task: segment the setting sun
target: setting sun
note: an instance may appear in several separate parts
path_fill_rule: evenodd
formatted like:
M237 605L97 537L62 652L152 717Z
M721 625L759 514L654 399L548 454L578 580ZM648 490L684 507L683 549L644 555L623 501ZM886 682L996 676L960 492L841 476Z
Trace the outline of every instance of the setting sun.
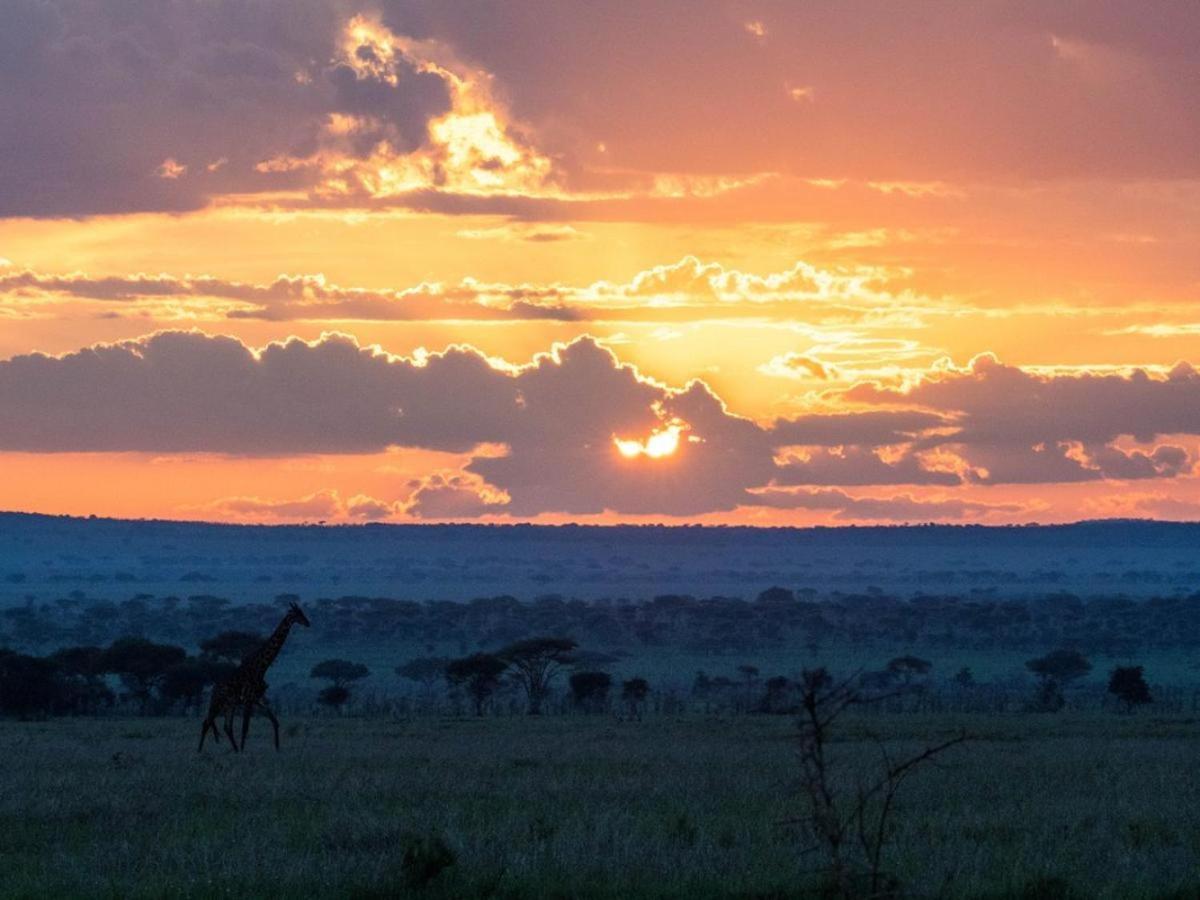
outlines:
M676 423L670 425L664 429L654 432L643 442L635 440L625 440L614 436L614 442L619 452L627 458L635 458L642 455L652 458L660 458L674 454L677 450L679 445L682 426Z

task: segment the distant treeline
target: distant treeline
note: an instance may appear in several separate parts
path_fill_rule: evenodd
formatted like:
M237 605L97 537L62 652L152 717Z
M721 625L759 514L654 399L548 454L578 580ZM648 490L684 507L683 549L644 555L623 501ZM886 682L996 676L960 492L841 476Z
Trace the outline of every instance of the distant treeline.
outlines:
M1053 646L1071 646L1088 653L1117 656L1200 645L1200 593L1135 600L1118 594L1085 598L1066 592L1017 599L999 597L985 590L966 595L927 593L904 597L879 591L819 595L811 590L774 587L749 600L669 594L646 600L575 600L555 594L524 601L505 595L460 602L425 602L358 596L305 600L318 640L345 644L366 641L454 647L462 654L505 645L532 635L565 634L587 647L610 650L672 648L705 655L733 655L783 648L800 648L815 659L830 645L868 649L906 647L955 650L1040 651ZM284 593L269 602L240 604L219 596L158 597L142 593L123 601L96 599L78 591L49 603L29 603L0 611L0 646L41 653L66 646L100 646L130 634L191 647L222 630L269 631L279 618L279 605L300 598Z
M573 639L557 635L521 639L493 652L476 652L460 658L416 657L393 667L399 689L356 697L354 686L371 672L364 664L336 657L313 665L310 676L326 684L306 705L311 710L319 706L340 713L349 708L366 715L409 716L424 713L608 713L639 720L645 710L668 714L687 712L793 715L801 713L805 684L834 680L824 667L767 676L752 664L739 664L731 675L697 672L688 691L672 683L655 687L640 676L619 681L601 666L618 660L614 655L580 649ZM184 648L136 637L120 638L107 647L73 645L40 657L0 648L0 715L35 718L57 715L94 715L112 711L153 716L199 710L209 687L232 675L238 661L261 645L261 635L230 630L201 642L199 655L190 656ZM1025 662L1037 683L1032 692L1020 681L979 683L965 666L952 675L934 675L930 661L911 655L895 656L881 668L841 676L864 706L887 712L1057 712L1065 708L1120 707L1125 713L1155 701L1141 666L1118 666L1111 671L1105 692L1093 685L1081 690L1075 684L1092 670L1092 663L1078 650L1061 648ZM1188 695L1177 688L1159 696L1159 707L1182 712Z

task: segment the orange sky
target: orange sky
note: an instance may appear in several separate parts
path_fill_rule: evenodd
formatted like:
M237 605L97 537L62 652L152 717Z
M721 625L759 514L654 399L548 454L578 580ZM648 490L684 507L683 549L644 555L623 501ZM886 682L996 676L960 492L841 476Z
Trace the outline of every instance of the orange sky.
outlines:
M10 67L0 66L0 133L16 136L0 154L0 390L0 508L58 513L251 521L688 521L784 524L914 521L1064 521L1097 516L1200 517L1196 469L1200 423L1200 311L1200 128L1199 12L1165 5L1161 22L1119 4L1021 3L888 7L716 2L656 6L524 2L482 11L474 4L300 2L247 13L180 7L125 18L113 10L19 1L8 22Z

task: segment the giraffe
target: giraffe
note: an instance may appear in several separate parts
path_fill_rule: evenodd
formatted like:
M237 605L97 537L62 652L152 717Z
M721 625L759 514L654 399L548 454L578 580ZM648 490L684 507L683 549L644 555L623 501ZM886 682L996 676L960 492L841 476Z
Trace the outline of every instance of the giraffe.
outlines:
M232 726L234 715L240 706L243 710L243 721L241 747L244 751L250 720L255 709L263 713L273 725L275 749L279 749L279 722L265 699L267 687L264 676L279 653L293 623L309 627L310 622L298 605L294 601L275 630L262 646L245 658L229 678L214 687L208 712L202 725L199 749L202 750L208 731L212 731L215 741L221 739L216 724L217 716L225 713L224 729L235 753L239 748Z

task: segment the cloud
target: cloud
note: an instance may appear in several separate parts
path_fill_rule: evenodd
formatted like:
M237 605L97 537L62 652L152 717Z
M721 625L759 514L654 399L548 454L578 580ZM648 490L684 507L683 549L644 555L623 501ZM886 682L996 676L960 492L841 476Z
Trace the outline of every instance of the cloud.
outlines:
M394 0L384 5L384 23L445 41L495 75L510 91L514 114L533 122L554 122L560 134L578 135L581 146L604 142L610 164L644 171L739 172L772 170L815 179L852 178L887 183L1038 179L1194 177L1199 172L1200 114L1191 88L1200 70L1193 48L1200 33L1200 10L1190 3L1169 4L1152 20L1126 4L1032 3L1016 0L985 4L922 4L919 16L904 4L881 9L871 5L835 4L815 11L804 3L760 3L753 11L723 2L596 5L584 2L535 4L516 11L457 0L429 5L416 16L410 3ZM820 104L798 104L782 86L799 77L819 90ZM980 77L946 78L946 72L971 72ZM1082 50L1071 61L1062 57L1066 47ZM703 104L688 101L699 92L706 98Z
M921 458L909 450L901 452L896 458L886 459L878 450L861 446L842 446L834 448L813 448L800 456L786 457L773 481L780 485L934 485L951 486L963 483L959 472L927 467Z
M503 225L492 227L460 230L456 233L458 237L473 240L492 240L535 243L553 243L585 239L589 236L568 224L543 223L509 222Z
M917 449L945 446L955 449L974 469L971 479L986 484L1058 482L1173 477L1190 472L1192 465L1187 449L1169 444L1130 450L1113 445L1121 437L1147 445L1167 435L1200 435L1200 374L1190 365L1182 362L1163 374L1135 368L1127 374L1098 373L1085 370L1065 373L1039 373L1005 365L990 354L981 354L962 369L944 360L910 386L897 387L865 382L841 393L845 399L876 405L900 404L944 415L954 426L917 440Z
M505 493L490 486L477 475L461 472L437 472L410 484L414 489L408 500L403 506L403 511L412 517L424 519L471 519L492 513L504 512L510 499Z
M835 369L810 355L802 353L790 352L775 356L757 369L768 376L802 380L806 379L827 380L834 376Z
M1179 444L1132 445L1121 419L1129 402L1144 406L1146 433L1198 434L1192 418L1200 400L1200 378L1184 366L1160 377L1013 374L994 361L978 361L967 369L938 368L909 390L868 387L884 408L806 415L760 423L737 415L702 380L675 387L650 379L590 337L579 338L517 365L493 359L466 345L398 357L335 333L309 343L295 338L254 349L237 340L194 332L161 332L141 339L94 346L58 357L30 353L0 363L1 450L44 452L79 451L201 452L267 456L378 452L398 446L467 454L462 471L442 472L414 485L403 509L415 516L440 518L499 513L523 517L545 513L694 515L806 497L795 485L897 485L934 486L1180 477L1192 471L1191 452ZM346 517L378 518L401 508L354 497L343 506ZM1008 390L975 395L977 381L1000 374ZM1086 402L1085 410L1048 417L1043 407ZM982 510L969 506L941 508L948 515L969 515ZM987 418L1011 415L1013 434ZM1031 419L1010 411L1036 407ZM844 394L862 400L862 385ZM1042 424L1055 438L1030 429Z
M1176 4L1150 21L1116 4L1082 15L1070 4L959 4L932 17L844 4L815 13L800 4L773 4L761 19L748 19L722 2L608 5L568 2L511 9L454 1L388 0L357 8L338 0L268 0L239 4L8 0L0 46L0 135L0 215L60 216L196 209L218 197L332 206L502 207L510 200L536 201L528 210L561 210L579 203L614 201L629 216L629 201L712 198L779 175L813 183L864 182L923 203L960 196L962 183L1064 178L1112 178L1143 181L1197 177L1200 116L1190 89L1200 71L1194 52L1200 15L1191 4ZM945 78L956 69L981 73L978 78ZM803 83L795 82L797 59L804 59Z
M232 301L232 305L214 307L210 312L235 319L262 319L275 321L476 319L481 320L528 319L573 320L581 315L566 307L554 288L535 288L531 286L485 285L468 278L456 285L423 283L399 290L377 290L341 286L328 282L323 275L281 275L270 283L247 283L207 276L173 276L165 274L92 277L82 272L54 276L25 269L0 273L0 294L15 297L63 296L103 302L172 301L214 299Z
M305 166L261 165L272 160L301 160L336 145L339 160L351 169L378 155L384 146L401 155L428 143L431 125L452 108L451 76L407 54L382 55L380 46L366 39L348 46L354 23L335 0L265 0L252 4L143 4L130 0L83 4L68 0L16 0L5 9L4 90L0 95L0 130L7 138L0 150L0 215L56 216L199 208L215 196L332 189L331 180Z
M170 314L172 303L205 312L189 299L229 301L210 310L217 317L279 321L411 320L450 319L482 320L539 319L562 321L634 318L651 321L702 318L720 308L720 315L758 316L767 311L816 319L828 317L838 319L840 340L820 349L825 355L865 354L876 359L912 357L918 345L911 341L850 338L845 331L846 322L856 318L872 328L881 307L934 309L933 305L910 296L894 296L885 290L889 272L869 267L822 269L801 261L784 271L764 274L744 272L688 256L673 264L650 267L624 282L597 281L590 284L485 282L466 276L456 283L426 282L394 289L371 289L333 284L320 274L282 274L268 283L241 282L208 275L134 274L95 276L80 272L55 274L11 267L0 268L0 297L14 298L9 305L27 305L30 298L67 297L104 302L146 301L157 311ZM804 365L831 378L838 369L799 354L786 354L771 361L764 370L777 375ZM519 235L513 239L541 241L543 234L563 235L560 227L508 224L499 233ZM491 237L482 233L467 233L471 237Z
M461 451L504 429L518 400L513 378L497 370L478 352L458 347L412 359L393 357L343 335L327 335L312 344L294 339L254 351L235 339L192 332L161 332L143 339L92 347L56 358L35 353L0 362L0 421L22 423L0 433L0 447L48 452L73 450L96 451L212 452L267 455L369 452L397 444Z
M917 522L974 519L995 515L1016 514L1026 510L1020 504L994 504L968 501L955 498L937 499L919 499L908 494L889 497L857 497L840 490L786 490L773 488L754 493L756 505L781 509L832 510L834 519L906 522Z
M221 498L200 508L207 512L216 512L226 517L248 521L275 520L279 521L296 520L314 521L343 520L376 521L392 517L402 511L399 504L382 501L361 493L344 501L337 490L323 490L295 499L266 499L244 496Z
M336 491L325 490L294 500L267 500L254 497L235 497L223 498L208 505L206 509L236 518L251 519L288 519L321 520L338 518L345 510Z

